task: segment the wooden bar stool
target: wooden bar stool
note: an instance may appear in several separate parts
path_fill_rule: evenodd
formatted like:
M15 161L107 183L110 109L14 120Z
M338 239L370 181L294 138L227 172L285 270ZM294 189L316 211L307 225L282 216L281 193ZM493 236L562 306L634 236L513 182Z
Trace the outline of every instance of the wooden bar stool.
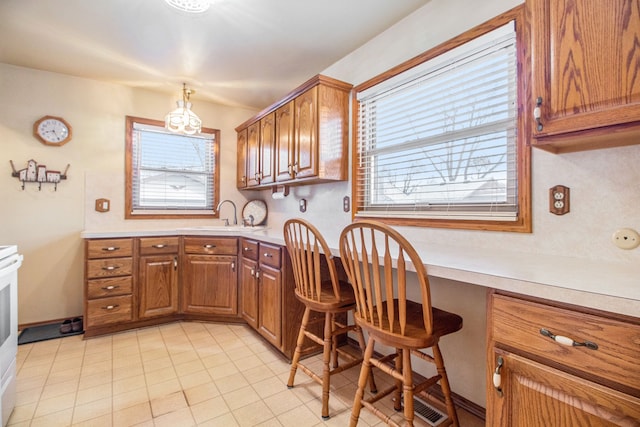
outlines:
M393 392L395 397L394 408L397 412L403 409L407 425L413 426L414 414L413 396L439 382L444 396L449 425L459 426L442 355L438 345L440 337L462 329L462 317L431 306L430 287L425 266L411 244L395 230L381 223L372 221L359 221L345 227L340 237L340 254L347 275L355 290L357 307L354 317L357 325L368 333L368 340L353 406L350 426L356 426L362 406L367 408L389 425L398 426L390 417L373 404ZM373 365L394 378L394 385L367 400L363 399L364 386ZM437 374L418 384L413 381L411 355L435 364ZM406 279L411 270L416 272L420 295L420 304L407 299ZM376 342L396 349L394 353L380 357L374 357L374 346ZM431 348L433 356L419 350ZM395 362L395 366L390 365L391 360Z
M336 314L346 314L356 308L353 289L349 283L339 280L333 257L325 240L313 225L301 219L287 220L284 226L284 237L292 265L296 288L295 295L305 306L303 317L291 366L288 387L293 388L296 371L299 368L322 386L322 419L329 419L329 396L331 376L361 363L364 358L355 356L338 347L337 337L350 331L355 331L363 354L366 345L361 329L354 324L341 323L336 320ZM323 370L320 376L299 361L306 338L323 346ZM323 322L323 337L310 332L309 328L313 322L309 318L312 311L323 313L323 318L316 319ZM371 377L370 384L372 392L376 391L375 383ZM339 356L346 360L345 364L339 365L338 360Z

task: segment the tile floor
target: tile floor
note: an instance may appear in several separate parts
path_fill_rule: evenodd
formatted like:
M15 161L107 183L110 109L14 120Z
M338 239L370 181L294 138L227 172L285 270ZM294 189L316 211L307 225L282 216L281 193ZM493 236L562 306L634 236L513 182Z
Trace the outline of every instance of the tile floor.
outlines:
M102 426L153 426L157 427L202 426L347 426L358 373L357 367L333 376L330 403L331 418L323 423L321 416L321 387L299 370L296 379L296 386L289 390L286 386L290 364L247 326L193 322L178 322L159 326L146 328L85 340L80 335L19 346L18 357L17 405L9 421L11 427ZM362 411L359 426L383 425L372 414ZM484 423L460 410L461 425L475 427ZM320 367L320 358L314 355L313 363ZM376 378L380 389L384 378Z

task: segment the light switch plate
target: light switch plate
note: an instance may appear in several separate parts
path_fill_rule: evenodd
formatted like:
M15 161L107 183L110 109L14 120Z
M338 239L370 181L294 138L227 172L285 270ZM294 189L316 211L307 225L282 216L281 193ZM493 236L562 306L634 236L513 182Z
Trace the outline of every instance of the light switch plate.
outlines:
M105 198L95 199L95 210L99 212L108 212L110 209L110 200Z

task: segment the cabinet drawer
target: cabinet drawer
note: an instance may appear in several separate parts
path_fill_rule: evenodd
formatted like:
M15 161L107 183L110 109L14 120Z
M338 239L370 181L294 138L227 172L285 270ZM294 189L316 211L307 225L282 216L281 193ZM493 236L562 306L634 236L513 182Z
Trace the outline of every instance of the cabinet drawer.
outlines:
M259 247L259 251L260 263L266 265L279 269L281 265L281 249L279 246L275 246L263 243L260 243Z
M113 277L120 276L131 275L132 271L132 258L112 258L108 259L103 259L87 260L87 277L90 278Z
M103 298L106 297L131 294L132 290L132 276L125 276L123 277L96 279L89 280L87 284L87 299Z
M132 296L121 296L113 297L91 300L87 302L87 327L95 327L114 323L132 321Z
M149 255L173 253L177 253L179 249L179 238L174 236L175 237L162 237L140 238L140 255Z
M241 239L241 246L242 256L246 258L254 260L258 260L258 242L256 241L245 239Z
M233 255L237 255L237 238L205 237L185 237L184 242L185 252L195 254L210 254Z
M132 256L132 244L133 242L131 238L126 238L122 239L111 239L89 240L87 242L87 258L91 259L104 258L108 258Z
M497 345L504 344L516 350L529 353L577 371L583 372L589 377L597 377L630 387L640 392L640 325L591 314L582 313L567 309L554 307L501 295L494 295L492 302L492 333ZM557 336L567 337L576 342L591 342L597 344L597 349L591 349L584 346L571 346L563 345L540 333L542 328Z

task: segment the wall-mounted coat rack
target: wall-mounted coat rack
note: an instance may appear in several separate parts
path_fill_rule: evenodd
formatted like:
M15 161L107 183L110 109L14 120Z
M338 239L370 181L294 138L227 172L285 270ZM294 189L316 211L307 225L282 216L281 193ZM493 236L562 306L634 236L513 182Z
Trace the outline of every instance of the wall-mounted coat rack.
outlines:
M63 174L60 171L48 170L45 165L39 165L35 160L31 159L27 161L27 167L17 171L11 159L10 162L12 169L12 177L15 177L19 179L22 185L22 190L25 190L25 182L30 182L37 183L40 192L43 183L47 183L54 184L54 191L57 191L57 184L62 180L67 180L67 172L71 164L67 165Z

